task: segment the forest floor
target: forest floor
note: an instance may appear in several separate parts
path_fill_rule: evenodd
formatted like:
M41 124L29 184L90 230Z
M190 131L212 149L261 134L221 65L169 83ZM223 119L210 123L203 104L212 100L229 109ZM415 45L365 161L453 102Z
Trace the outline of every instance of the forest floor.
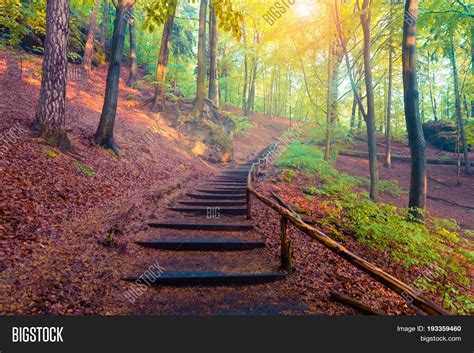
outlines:
M145 103L149 97L147 89L140 91L126 87L127 69L122 72L115 136L118 145L125 151L137 151L144 169L138 174L135 164L125 157L116 158L90 141L99 120L105 87L106 67L95 69L89 78L78 75L68 81L67 125L77 156L59 153L31 134L27 127L34 117L40 85L39 70L42 57L27 56L21 63L9 54L0 51L0 130L2 135L14 128L21 133L16 143L10 145L0 160L1 189L0 196L0 314L187 314L215 314L276 313L264 309L274 307L276 303L285 303L287 309L278 313L295 314L339 314L356 315L357 311L329 300L329 291L337 291L360 300L389 314L415 314L412 308L401 298L337 256L291 227L295 260L296 273L284 281L250 287L176 289L172 288L149 289L134 305L123 296L130 285L120 279L124 276L143 271L143 264L152 264L152 258L165 266L182 258L174 253L164 252L158 255L131 243L147 235L147 221L190 190L202 184L225 166L205 162L183 148L178 134L168 123L167 115L158 115L150 111ZM236 159L243 160L252 157L288 128L288 120L255 114L250 117L255 127L235 139ZM253 212L257 226L255 235L267 243L267 247L256 253L255 266L276 270L279 263L279 224L277 215L260 203L253 201ZM375 253L354 240L347 238L345 246L409 283L415 275L390 262L384 254ZM297 183L285 183L268 179L254 185L265 194L271 189L280 190L290 200L299 200L318 213L318 203L305 200ZM152 130L156 120L163 131L153 143L143 143L144 134ZM183 266L191 266L193 261L219 261L197 254ZM229 258L243 268L252 269L251 264L244 264L237 253ZM353 161L352 172L357 173L356 164L363 165L362 160ZM397 164L391 172L404 171ZM338 167L344 167L345 158L338 161ZM466 202L451 195L455 201Z
M457 177L457 166L427 164L427 173L428 177L427 184L427 212L436 217L455 219L463 229L474 230L474 212L473 208L474 182L474 175L467 176L462 167L459 179ZM378 161L380 179L397 181L405 192L397 198L389 193L382 193L380 197L381 201L393 204L399 207L406 207L408 203L408 193L410 181L410 163L398 161L392 161L392 168L383 168L383 163ZM364 159L339 155L335 167L339 170L351 175L369 177L368 160ZM444 158L456 161L456 154L439 150L428 144L426 150L427 158L442 160ZM410 157L409 147L405 144L398 142L393 142L392 154ZM368 152L367 143L359 142L350 147L350 150ZM378 153L385 154L385 147L378 146ZM471 209L454 205L471 206ZM474 153L470 152L471 161L474 157ZM442 200L433 200L428 197L434 197ZM383 143L382 138L378 142Z

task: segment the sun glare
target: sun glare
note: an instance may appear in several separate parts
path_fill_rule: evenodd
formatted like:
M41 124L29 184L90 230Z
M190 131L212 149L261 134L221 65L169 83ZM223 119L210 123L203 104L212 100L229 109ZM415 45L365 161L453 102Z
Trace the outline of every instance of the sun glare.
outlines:
M309 17L314 15L316 9L316 5L314 1L315 0L296 0L295 9L295 14L298 18L302 18Z

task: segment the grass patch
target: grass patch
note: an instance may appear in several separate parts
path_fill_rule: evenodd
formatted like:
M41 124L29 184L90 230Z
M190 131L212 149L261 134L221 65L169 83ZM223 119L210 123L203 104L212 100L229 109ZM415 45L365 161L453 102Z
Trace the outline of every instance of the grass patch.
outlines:
M86 176L91 177L95 176L95 172L93 168L89 168L80 163L76 163L75 165L77 170Z
M235 125L234 130L235 135L243 134L248 130L252 128L253 128L253 124L248 117L244 116L238 117L230 113L229 116L231 118Z
M46 150L45 153L46 157L49 158L55 158L59 155L58 154L56 151L52 150Z
M470 284L466 268L467 264L473 262L473 253L464 249L466 241L460 237L460 228L454 220L440 219L427 215L425 224L407 221L407 209L397 207L389 204L372 202L366 192L356 192L356 187L367 185L369 179L356 177L338 171L329 163L323 160L323 152L313 145L294 142L288 146L277 161L278 166L284 168L284 174L288 175L291 171L305 175L316 176L321 180L321 186L306 185L305 190L308 195L323 195L328 197L325 202L332 211L328 216L353 234L357 240L378 252L389 254L391 260L400 263L405 269L435 267L441 269L436 279L418 278L414 284L418 290L424 289L442 295L445 307L455 313L465 314L474 312L473 298L459 294L459 285L469 288ZM380 184L380 190L398 197L405 192L396 181L382 180Z

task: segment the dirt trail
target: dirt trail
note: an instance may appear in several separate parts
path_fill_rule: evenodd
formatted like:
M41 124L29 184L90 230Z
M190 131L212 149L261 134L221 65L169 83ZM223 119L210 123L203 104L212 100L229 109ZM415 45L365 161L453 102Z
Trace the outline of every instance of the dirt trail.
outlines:
M127 70L122 71L115 135L117 142L124 152L124 157L114 157L90 141L99 120L105 87L106 67L95 68L91 77L78 76L68 81L67 96L67 125L71 139L80 159L59 153L31 135L28 127L34 116L39 97L41 57L29 56L23 59L22 65L9 54L0 51L0 114L0 133L5 133L14 128L22 132L19 138L0 158L0 194L0 313L32 313L75 314L107 313L106 307L112 291L123 286L119 279L128 265L133 268L137 253L128 243L145 231L145 221L160 208L165 208L168 202L201 184L223 167L208 163L182 148L178 135L165 118L158 119L144 104L147 98L147 90L140 91L126 87ZM165 132L150 143L144 143L144 134L153 130L156 119ZM264 129L254 133L251 129L245 137L258 142L257 136L276 136L277 131L266 134ZM242 160L261 150L260 145L239 155ZM101 244L111 235L114 244L107 247ZM132 151L138 156L138 161L127 157ZM79 70L73 65L70 70Z

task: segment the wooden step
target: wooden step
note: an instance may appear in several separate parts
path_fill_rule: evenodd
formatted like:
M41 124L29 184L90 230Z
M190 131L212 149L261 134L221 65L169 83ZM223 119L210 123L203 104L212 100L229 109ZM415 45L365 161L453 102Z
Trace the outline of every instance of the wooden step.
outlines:
M226 178L222 178L222 179L217 178L215 179L210 179L209 182L216 183L221 183L238 184L247 184L247 180L246 179L242 180L243 179L235 180L230 180Z
M186 195L192 198L199 199L205 199L224 200L237 200L246 199L246 194L200 194L188 193Z
M246 181L248 175L246 174L244 175L218 175L214 177L217 180L224 180L241 181Z
M173 229L182 230L192 230L215 231L249 231L253 229L253 226L249 224L235 223L230 224L222 223L213 223L201 222L197 221L192 223L188 222L169 222L164 221L160 222L150 222L149 225L150 227L159 228Z
M240 174L248 174L250 172L250 168L238 168L240 169L235 169L221 172L219 175L223 175Z
M134 242L142 246L162 250L183 251L240 251L251 250L265 247L265 242L249 241L233 238L201 238L191 238L163 239L158 240L140 241Z
M240 206L244 206L246 205L246 201L180 201L179 203L183 205L192 206L196 206L215 207L219 207Z
M196 191L198 192L210 194L245 194L246 190L246 188L241 188L235 189L229 188L231 189L224 189L218 188L220 189L197 189Z
M245 273L229 274L218 272L166 272L155 276L154 280L149 278L148 282L155 285L178 286L208 286L231 285L246 285L263 284L285 279L285 273ZM130 276L123 280L134 282L140 279L141 276ZM142 278L140 283L144 283Z
M207 207L172 207L167 209L177 212L190 213L198 214L203 215L212 214L217 216L220 215L247 215L247 208L228 208L217 206L209 206Z

